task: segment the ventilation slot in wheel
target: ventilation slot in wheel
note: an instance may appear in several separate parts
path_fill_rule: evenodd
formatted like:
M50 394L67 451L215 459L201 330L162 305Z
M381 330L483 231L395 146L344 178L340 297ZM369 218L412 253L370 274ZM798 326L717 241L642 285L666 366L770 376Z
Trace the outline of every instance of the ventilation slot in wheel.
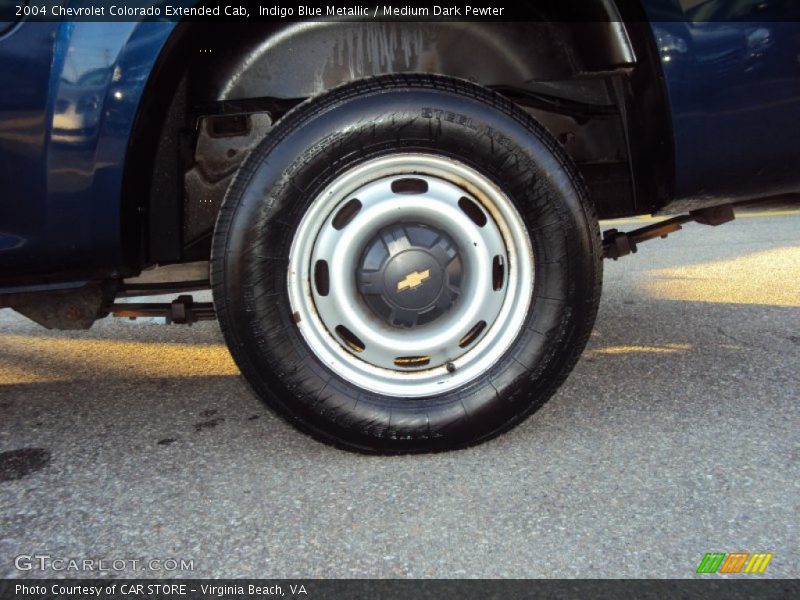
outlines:
M355 352L363 352L365 348L364 343L354 334L349 329L339 324L335 329L336 332L346 345Z
M502 256L496 255L493 260L492 279L494 291L500 290L503 286L504 282L505 270L504 261Z
M315 262L314 273L314 281L317 292L320 296L327 296L330 289L330 280L327 260L319 260Z
M458 203L459 208L465 213L467 217L475 223L479 227L485 226L487 222L487 218L483 210L474 202L468 198L464 197L461 197Z
M461 348L465 348L472 344L478 337L486 327L486 321L480 321L460 340L459 345Z
M337 230L340 230L349 224L362 208L362 204L359 200L354 198L347 202L338 212L335 216L332 223L333 227Z
M421 194L428 191L428 185L425 180L416 178L401 178L393 181L391 185L392 192L396 194Z
M394 364L399 367L412 368L425 366L430 363L430 356L411 356L409 357L399 357L394 360Z

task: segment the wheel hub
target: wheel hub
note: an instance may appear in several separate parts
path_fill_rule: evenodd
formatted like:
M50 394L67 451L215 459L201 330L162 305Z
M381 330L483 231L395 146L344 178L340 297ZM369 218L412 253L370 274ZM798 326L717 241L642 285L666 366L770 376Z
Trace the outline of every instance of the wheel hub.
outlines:
M456 245L448 235L442 231L428 225L404 223L383 228L367 245L361 259L357 275L359 292L366 303L378 317L395 327L410 328L428 323L443 315L452 307L459 295L462 275L462 262Z
M296 326L311 349L334 373L361 388L383 395L412 398L441 394L473 381L499 360L522 329L533 290L533 254L526 228L512 201L491 180L459 161L431 154L399 153L366 161L344 171L316 195L293 237L287 281Z

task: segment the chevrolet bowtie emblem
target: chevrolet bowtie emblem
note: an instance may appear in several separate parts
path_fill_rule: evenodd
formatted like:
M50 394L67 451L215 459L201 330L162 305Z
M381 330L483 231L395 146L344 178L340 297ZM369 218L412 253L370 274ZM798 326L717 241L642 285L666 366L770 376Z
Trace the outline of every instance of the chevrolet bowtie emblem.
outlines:
M430 277L430 270L426 269L425 271L419 272L413 272L409 274L402 280L397 283L397 292L407 289L413 289L419 286Z

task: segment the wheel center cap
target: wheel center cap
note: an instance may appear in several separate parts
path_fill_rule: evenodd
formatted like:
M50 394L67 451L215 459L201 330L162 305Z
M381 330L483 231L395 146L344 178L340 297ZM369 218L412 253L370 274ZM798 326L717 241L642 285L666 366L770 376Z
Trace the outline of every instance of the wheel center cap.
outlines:
M396 305L405 309L416 310L424 308L432 304L438 297L445 282L444 273L442 267L431 254L423 250L412 249L401 252L389 260L384 270L384 286L389 300Z
M397 224L383 229L368 243L364 251L357 275L359 291L367 305L381 318L396 327L412 327L430 322L448 311L459 295L462 275L461 259L456 245L444 232L424 224Z

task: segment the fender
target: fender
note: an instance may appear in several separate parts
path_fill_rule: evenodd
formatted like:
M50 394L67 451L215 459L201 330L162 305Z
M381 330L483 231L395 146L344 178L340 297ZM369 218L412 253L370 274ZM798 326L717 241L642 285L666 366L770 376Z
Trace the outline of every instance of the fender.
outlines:
M62 278L76 272L90 278L95 272L114 275L123 263L121 239L121 194L123 169L134 120L148 77L175 24L155 22L142 23L124 22L113 23L79 22L45 23L25 22L0 42L5 67L0 74L0 89L17 89L23 94L0 94L0 151L3 157L0 179L20 183L3 191L0 216L4 231L0 235L0 270L5 285L25 281L16 275L40 275L60 271Z

